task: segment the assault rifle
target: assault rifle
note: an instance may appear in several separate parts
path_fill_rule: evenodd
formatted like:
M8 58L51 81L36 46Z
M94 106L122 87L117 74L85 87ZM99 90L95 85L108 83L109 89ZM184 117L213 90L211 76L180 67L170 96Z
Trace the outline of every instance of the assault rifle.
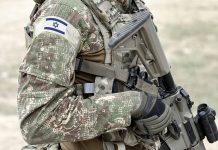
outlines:
M148 80L156 84L159 89L159 94L162 98L165 104L171 107L173 114L173 119L172 123L168 126L167 131L163 131L159 136L161 140L161 150L205 150L205 147L203 143L203 140L206 136L209 142L212 143L218 140L218 133L215 121L216 112L206 104L202 104L198 106L198 111L197 116L194 117L191 110L193 103L190 99L189 95L183 88L176 85L170 72L170 68L163 50L159 40L155 26L153 22L152 17L149 11L144 10L137 13L136 14L132 21L125 26L118 32L112 36L109 43L109 47L115 52L125 52L134 51L140 59L141 63L143 64L147 71L148 75L146 80ZM129 84L133 87L136 82L130 82ZM136 73L136 75L140 73L138 70Z

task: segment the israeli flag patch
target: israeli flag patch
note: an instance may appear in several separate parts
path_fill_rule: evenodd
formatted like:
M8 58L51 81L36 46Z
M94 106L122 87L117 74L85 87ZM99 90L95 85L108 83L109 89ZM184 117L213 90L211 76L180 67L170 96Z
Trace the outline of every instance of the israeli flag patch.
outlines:
M35 30L34 35L35 37L44 32L46 32L45 31L54 33L60 35L64 37L68 40L74 43L75 39L80 39L80 34L78 30L71 24L67 21L59 17L53 16L49 16L44 18L38 22L37 21L34 25Z
M69 24L62 19L55 17L47 17L46 20L46 27L45 25L44 30L47 30L59 33L65 35L66 33L66 29L68 25Z

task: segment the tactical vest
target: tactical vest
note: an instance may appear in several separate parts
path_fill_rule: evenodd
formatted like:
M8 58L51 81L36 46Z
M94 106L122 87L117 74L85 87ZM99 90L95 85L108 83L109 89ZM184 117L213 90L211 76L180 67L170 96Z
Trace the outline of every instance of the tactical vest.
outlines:
M98 25L100 29L104 39L105 55L105 64L112 66L111 73L109 69L97 64L91 65L87 65L90 67L84 67L83 71L89 72L88 69L91 72L97 72L97 70L101 70L101 73L96 75L105 77L111 83L113 83L110 78L114 78L124 82L126 81L129 75L129 71L130 67L135 66L139 66L140 62L137 55L135 51L124 51L126 52L118 51L114 51L110 49L108 45L110 37L121 29L125 25L133 19L134 13L143 10L147 9L144 4L143 0L81 0L91 11L95 20ZM147 89L147 93L152 93L152 94L156 92L151 91L155 88L151 87L149 91ZM109 90L104 92L111 93L113 89L109 88L105 88ZM98 85L102 83L99 80L97 87L106 85ZM113 74L114 70L116 75L109 76L108 74ZM143 87L149 87L148 83L147 85ZM101 89L97 91L102 91ZM101 92L100 94L105 94Z

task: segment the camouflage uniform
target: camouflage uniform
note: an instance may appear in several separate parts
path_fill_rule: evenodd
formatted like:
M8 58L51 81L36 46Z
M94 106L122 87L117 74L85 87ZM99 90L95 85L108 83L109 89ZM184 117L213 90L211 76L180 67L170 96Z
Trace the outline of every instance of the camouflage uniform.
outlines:
M80 0L47 0L40 8L36 14L30 27L33 27L33 37L27 45L28 51L20 68L18 96L18 110L21 130L24 138L29 144L41 144L61 142L63 146L74 145L72 149L86 149L87 147L91 150L92 144L91 140L97 140L97 143L93 149L97 149L96 145L99 145L99 149L103 149L102 138L101 134L119 132L119 138L122 142L126 136L127 127L131 125L131 112L138 107L143 99L147 96L137 91L122 91L118 93L100 94L96 94L93 96L85 96L76 94L76 84L80 84L90 82L95 82L95 77L81 72L75 72L76 57L79 57L96 62L103 63L105 58L104 41L100 30L87 6ZM124 14L126 1L120 0L109 0L118 10ZM53 17L53 30L46 27ZM61 30L54 30L61 23L63 27ZM54 19L58 19L58 24L54 24ZM101 0L92 0L96 3Z

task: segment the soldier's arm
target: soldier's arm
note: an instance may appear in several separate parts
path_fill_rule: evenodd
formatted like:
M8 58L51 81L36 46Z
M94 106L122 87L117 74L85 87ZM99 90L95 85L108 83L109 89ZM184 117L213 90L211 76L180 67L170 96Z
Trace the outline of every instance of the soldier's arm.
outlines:
M40 15L34 23L35 28L33 41L23 62L20 68L18 99L18 110L21 124L20 125L24 139L31 144L38 144L65 141L78 141L90 139L100 135L106 131L113 129L128 127L131 123L131 114L140 104L142 100L147 98L144 94L135 91L95 96L85 99L80 96L75 96L73 84L74 82L74 73L75 59L81 47L81 44L89 33L83 29L88 28L88 19L86 20L85 16L88 11L80 1L71 2L67 0L64 0L57 4L55 3L48 6L43 6L40 11ZM52 29L50 24L49 24L52 19L61 19L58 22L62 21L63 28L55 28L55 24ZM72 2L76 6L79 8L72 6ZM58 31L53 29L61 29Z

